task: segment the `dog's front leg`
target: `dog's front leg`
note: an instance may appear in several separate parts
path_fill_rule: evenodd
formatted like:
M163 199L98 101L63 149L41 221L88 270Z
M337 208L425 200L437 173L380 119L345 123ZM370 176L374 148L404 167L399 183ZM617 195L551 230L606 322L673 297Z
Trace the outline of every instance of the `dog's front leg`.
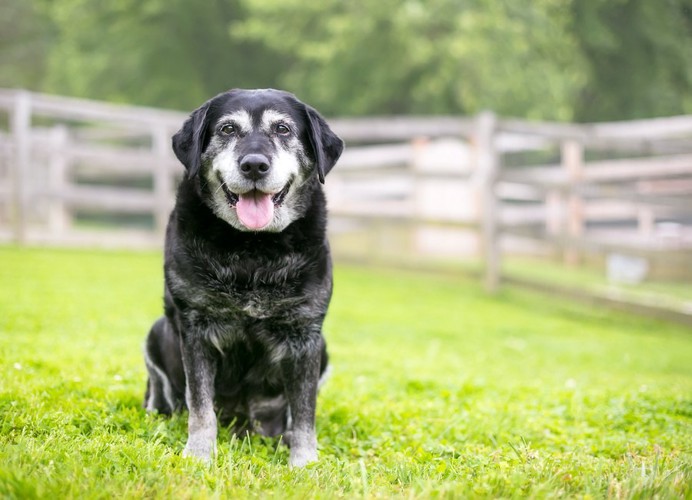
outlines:
M283 360L282 366L286 395L289 405L292 421L292 427L290 431L290 451L289 466L294 467L302 467L309 463L317 460L317 444L315 428L316 403L320 366L320 348L312 348L296 356L291 356Z
M217 424L214 408L214 384L216 372L216 365L213 359L207 352L206 348L193 340L183 341L182 349L184 366L186 378L186 401L189 412L188 421L188 440L182 455L196 457L206 462L210 461L216 450Z

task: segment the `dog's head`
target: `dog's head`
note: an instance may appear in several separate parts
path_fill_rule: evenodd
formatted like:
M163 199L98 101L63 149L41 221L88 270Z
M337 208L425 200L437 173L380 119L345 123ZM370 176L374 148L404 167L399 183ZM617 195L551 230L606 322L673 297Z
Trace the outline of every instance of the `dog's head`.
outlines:
M185 167L189 178L198 178L202 196L215 214L239 230L248 231L281 231L306 210L305 187L316 178L323 183L326 175L333 167L343 151L343 141L334 134L318 112L289 93L271 89L261 90L232 90L214 97L193 112L173 138L173 149L177 157Z

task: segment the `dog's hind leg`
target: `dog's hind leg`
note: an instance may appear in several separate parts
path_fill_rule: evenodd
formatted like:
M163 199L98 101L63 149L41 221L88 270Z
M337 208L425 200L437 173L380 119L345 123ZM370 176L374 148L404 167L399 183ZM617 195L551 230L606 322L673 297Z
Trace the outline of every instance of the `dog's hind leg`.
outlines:
M176 407L170 382L165 373L145 355L145 361L148 372L148 377L144 405L145 409L149 412L156 411L161 414L170 415Z
M148 411L154 411L167 415L182 408L184 404L184 375L182 371L182 361L176 335L175 337L166 318L162 317L154 323L147 338L144 350L145 362L148 373L147 387L145 395L144 407Z

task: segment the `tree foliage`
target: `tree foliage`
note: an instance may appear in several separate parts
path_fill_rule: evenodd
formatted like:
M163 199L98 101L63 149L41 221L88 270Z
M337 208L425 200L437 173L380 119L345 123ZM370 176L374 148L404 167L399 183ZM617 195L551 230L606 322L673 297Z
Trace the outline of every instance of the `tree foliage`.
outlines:
M455 0L382 0L377 2L329 0L304 6L302 0L244 0L244 4L256 15L232 24L231 33L235 39L257 41L288 57L296 57L298 62L279 78L284 86L301 90L315 103L327 111L354 114L391 113L472 113L488 107L505 114L570 119L570 102L578 90L581 60L570 57L577 48L565 28L567 20L559 1L547 0L520 3L501 0L486 0L461 4Z
M588 76L574 113L577 119L628 119L685 112L692 113L692 0L592 0L587 2L574 0L572 4L573 29L588 63Z
M272 79L277 68L273 55L260 45L243 42L231 43L228 34L228 24L243 15L239 2L232 0L210 0L200 3L183 0L120 0L116 2L100 2L93 0L61 0L46 7L59 32L59 42L50 54L48 77L44 85L49 91L158 106L188 109L231 86L254 86L260 79Z
M53 37L52 27L49 19L40 10L36 1L16 0L1 0L0 5L0 87L22 86L29 88L40 88L45 75L46 57Z
M188 110L216 93L231 87L286 87L330 115L418 114L471 114L487 108L506 115L539 119L578 120L616 119L692 112L692 0L592 0L378 0L325 0L319 3L302 0L121 0L112 3L93 0L5 0L0 7L0 85L26 87L50 92Z

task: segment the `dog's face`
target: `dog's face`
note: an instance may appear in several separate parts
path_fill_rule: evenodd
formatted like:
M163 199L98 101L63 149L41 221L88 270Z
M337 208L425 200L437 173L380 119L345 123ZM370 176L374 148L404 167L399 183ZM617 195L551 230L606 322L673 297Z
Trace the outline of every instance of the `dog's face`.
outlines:
M305 212L307 200L302 195L306 184L318 178L321 182L337 161L343 149L343 143L331 130L319 113L286 92L267 89L263 90L233 90L217 96L195 110L173 138L173 148L178 158L185 166L190 179L199 176L200 194L216 215L237 229L245 231L281 231Z

